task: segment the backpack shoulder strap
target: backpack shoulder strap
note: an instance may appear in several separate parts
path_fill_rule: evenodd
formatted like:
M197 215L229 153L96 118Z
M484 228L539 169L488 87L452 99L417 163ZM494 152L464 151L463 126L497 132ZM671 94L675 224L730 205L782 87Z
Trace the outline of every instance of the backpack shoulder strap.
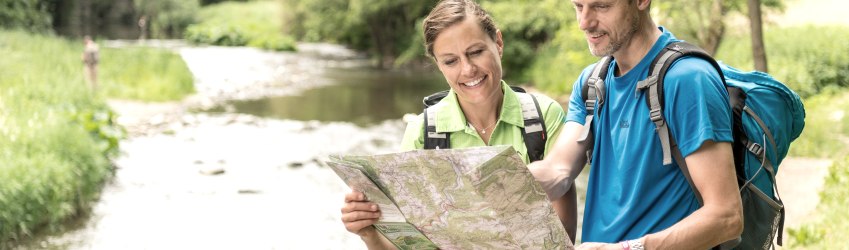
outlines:
M424 149L446 149L450 148L449 133L440 133L436 132L436 123L437 111L441 105L437 105L449 92L449 90L444 90L424 97L422 101L425 107L423 113L424 117L423 122Z
M600 110L604 102L605 94L605 87L604 80L608 73L609 66L612 60L612 56L606 56L599 60L594 67L590 75L585 81L582 86L581 96L585 104L586 112L586 117L582 133L578 140L579 143L588 143L587 150L587 162L590 163L592 158L594 139L592 132L592 123L597 109Z
M436 132L436 122L437 110L441 105L436 105L425 108L423 113L424 117L423 133L424 137L424 149L446 149L450 148L449 133L440 133Z
M545 147L547 139L545 121L537 100L535 96L531 94L516 91L516 93L521 105L524 124L524 128L521 128L524 143L527 149L527 154L530 162L541 160L544 157Z
M712 64L720 76L720 79L724 80L721 69L716 61L702 49L694 45L684 42L675 42L668 45L654 58L650 66L649 75L645 80L638 82L637 88L637 92L647 89L649 90L646 100L651 121L655 124L658 135L660 139L662 148L664 165L672 164L673 156L678 164L692 188L700 204L704 204L699 192L695 187L689 174L688 168L674 138L670 135L668 125L663 115L664 100L663 85L665 75L673 63L677 60L684 57L697 57L707 61Z

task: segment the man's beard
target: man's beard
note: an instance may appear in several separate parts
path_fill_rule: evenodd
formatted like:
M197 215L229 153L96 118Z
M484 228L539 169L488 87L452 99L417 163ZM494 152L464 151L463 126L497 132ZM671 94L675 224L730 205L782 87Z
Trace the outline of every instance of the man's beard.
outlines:
M611 56L614 53L621 49L624 44L632 38L637 31L639 26L639 19L637 15L633 15L635 16L630 16L628 22L630 26L628 30L620 36L616 37L610 37L608 32L608 37L610 40L607 46L603 48L594 48L591 44L589 47L591 54L597 57Z

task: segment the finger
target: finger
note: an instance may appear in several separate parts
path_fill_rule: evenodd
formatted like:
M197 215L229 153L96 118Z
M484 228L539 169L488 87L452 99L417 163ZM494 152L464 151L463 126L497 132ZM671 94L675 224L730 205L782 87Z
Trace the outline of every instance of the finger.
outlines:
M342 214L341 219L346 224L351 222L355 222L361 220L368 220L379 219L380 217L380 212L358 211L353 211L355 212L351 212Z
M364 211L375 212L379 211L379 206L376 204L372 202L348 202L350 203L345 203L341 209L341 211L343 214L351 212L360 211Z
M367 227L371 226L377 222L377 219L371 219L369 220L361 220L353 222L346 222L345 224L346 230L355 234Z
M353 191L351 192L346 194L345 197L345 201L346 203L354 201L365 201L365 195L362 193L357 191Z

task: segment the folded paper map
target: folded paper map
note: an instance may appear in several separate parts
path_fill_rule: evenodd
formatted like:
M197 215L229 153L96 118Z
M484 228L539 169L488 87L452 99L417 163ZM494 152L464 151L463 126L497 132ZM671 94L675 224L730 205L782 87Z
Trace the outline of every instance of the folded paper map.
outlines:
M328 164L351 188L364 193L368 200L377 204L383 215L375 225L376 229L400 249L571 249L572 245L549 202L543 189L535 180L516 151L510 145L459 149L417 150L392 154L368 156L332 156Z

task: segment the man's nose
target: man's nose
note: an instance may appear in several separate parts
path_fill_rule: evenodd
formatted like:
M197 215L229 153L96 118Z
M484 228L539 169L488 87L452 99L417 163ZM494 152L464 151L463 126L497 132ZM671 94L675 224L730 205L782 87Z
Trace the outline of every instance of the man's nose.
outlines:
M596 19L594 13L589 9L591 8L584 8L580 11L576 12L577 13L577 17L579 24L579 28L582 30L587 31L593 29L596 24Z

